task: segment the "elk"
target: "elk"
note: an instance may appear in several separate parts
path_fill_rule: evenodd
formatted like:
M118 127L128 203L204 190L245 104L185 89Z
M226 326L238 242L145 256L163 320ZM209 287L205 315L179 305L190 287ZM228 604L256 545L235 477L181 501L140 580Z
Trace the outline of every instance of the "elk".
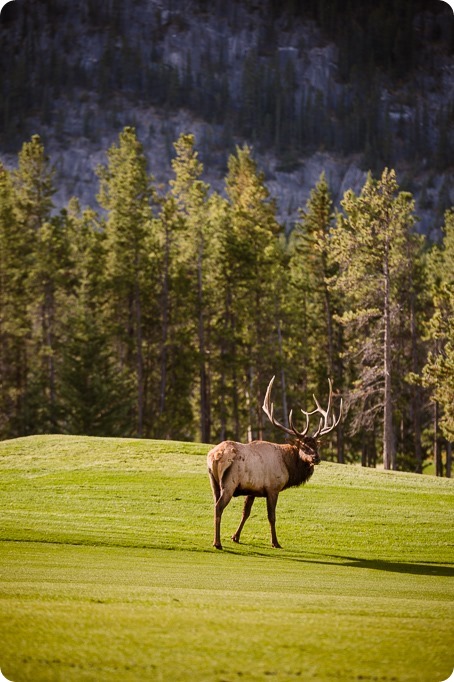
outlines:
M318 451L319 439L333 430L339 424L342 414L342 398L340 404L338 418L332 410L332 383L329 379L329 394L327 410L322 408L314 395L316 409L310 412L301 410L306 419L306 426L301 432L296 429L293 419L293 411L290 411L288 420L289 428L278 422L274 416L274 405L271 401L271 393L275 377L273 376L268 386L262 408L272 424L292 437L292 441L286 444L280 444L259 440L244 444L232 441L224 441L217 445L208 453L207 460L208 471L214 499L214 539L213 546L218 549L222 549L220 534L222 513L232 497L245 496L242 518L237 530L232 537L233 542L239 543L242 530L251 512L252 506L256 497L265 497L267 502L267 510L271 533L271 543L273 547L280 548L276 533L275 522L275 511L279 493L286 488L297 486L307 482L313 474L314 466L320 462L320 456ZM310 416L320 413L319 423L313 434L309 435Z

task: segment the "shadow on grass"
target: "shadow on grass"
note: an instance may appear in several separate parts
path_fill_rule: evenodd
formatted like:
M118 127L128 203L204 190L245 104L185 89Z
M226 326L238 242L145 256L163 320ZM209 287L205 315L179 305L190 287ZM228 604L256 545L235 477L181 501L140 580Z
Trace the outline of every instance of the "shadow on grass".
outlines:
M367 559L354 557L335 555L319 555L327 558L325 559L294 557L288 555L284 556L277 554L276 557L284 560L305 563L337 566L342 567L349 567L406 574L435 576L454 577L454 566L438 562L416 563L418 562L395 562L376 559ZM254 551L250 553L255 555L270 558L274 558L272 554Z
M454 567L445 564L417 563L391 562L379 560L370 560L348 557L338 557L348 559L345 563L342 563L343 566L347 566L400 573L420 575L426 575L452 577L454 576Z
M140 543L133 545L128 543L98 542L90 540L69 542L64 540L38 538L30 539L8 538L0 538L0 543L48 544L55 545L90 547L94 548L109 547L120 549L155 550L167 552L171 551L207 554L227 554L241 558L253 557L310 564L366 569L406 574L434 576L441 577L454 577L454 566L445 563L437 562L418 563L414 562L395 562L376 559L367 559L349 556L317 554L311 553L311 557L296 556L277 550L261 551L257 548L249 547L245 544L228 546L224 544L222 552L211 547L193 547L161 545L152 543Z

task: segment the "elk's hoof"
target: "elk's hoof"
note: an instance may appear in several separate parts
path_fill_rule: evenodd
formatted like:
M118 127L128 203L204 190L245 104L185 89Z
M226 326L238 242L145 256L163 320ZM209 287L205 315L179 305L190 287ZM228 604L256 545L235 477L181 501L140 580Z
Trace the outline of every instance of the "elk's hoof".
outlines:
M213 545L216 549L221 550L223 549L221 544L219 543L213 543Z
M234 534L231 538L235 543L239 543L240 541L239 537L235 535Z
M277 541L276 543L272 543L272 545L274 548L278 548L281 549L282 547Z

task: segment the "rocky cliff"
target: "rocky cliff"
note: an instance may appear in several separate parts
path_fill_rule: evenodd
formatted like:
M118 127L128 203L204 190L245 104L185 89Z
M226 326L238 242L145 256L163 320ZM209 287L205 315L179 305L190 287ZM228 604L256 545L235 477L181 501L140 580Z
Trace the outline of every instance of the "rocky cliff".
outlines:
M9 166L13 165L22 141L38 131L57 170L57 205L64 205L71 195L79 196L83 204L95 205L97 186L94 170L124 125L134 125L150 159L150 170L160 183L168 182L173 142L182 131L194 131L208 180L214 189L221 190L229 152L245 141L251 144L273 195L277 198L280 219L290 228L323 169L337 202L347 188L360 189L368 169L377 173L386 165L396 167L401 187L416 194L422 231L436 235L444 209L453 204L452 162L454 94L453 17L445 3L401 1L398 18L412 35L395 32L386 14L388 2L374 2L375 22L367 24L367 3L350 3L350 14L345 15L346 28L341 28L344 12L337 8L324 18L310 9L315 3L239 0L206 2L199 0L82 0L74 4L63 0L15 0L3 9L0 20L2 80L0 114L4 123L0 136L0 158ZM410 3L415 10L403 14ZM409 42L398 48L398 40ZM331 4L320 2L317 9Z

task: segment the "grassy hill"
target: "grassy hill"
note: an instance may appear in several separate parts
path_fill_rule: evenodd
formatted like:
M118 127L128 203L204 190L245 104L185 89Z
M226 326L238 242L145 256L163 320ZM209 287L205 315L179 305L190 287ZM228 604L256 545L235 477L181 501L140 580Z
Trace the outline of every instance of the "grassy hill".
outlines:
M452 527L453 485L450 480L321 463L307 487L285 491L279 498L276 523L283 550L271 549L264 499L257 501L239 546L228 540L241 517L242 499L233 500L223 516L223 553L212 549L212 499L205 464L207 445L109 438L42 436L0 442L0 669L13 682L70 681L214 680L272 680L440 682L448 677L454 666L452 644L454 632L453 591L454 560Z

